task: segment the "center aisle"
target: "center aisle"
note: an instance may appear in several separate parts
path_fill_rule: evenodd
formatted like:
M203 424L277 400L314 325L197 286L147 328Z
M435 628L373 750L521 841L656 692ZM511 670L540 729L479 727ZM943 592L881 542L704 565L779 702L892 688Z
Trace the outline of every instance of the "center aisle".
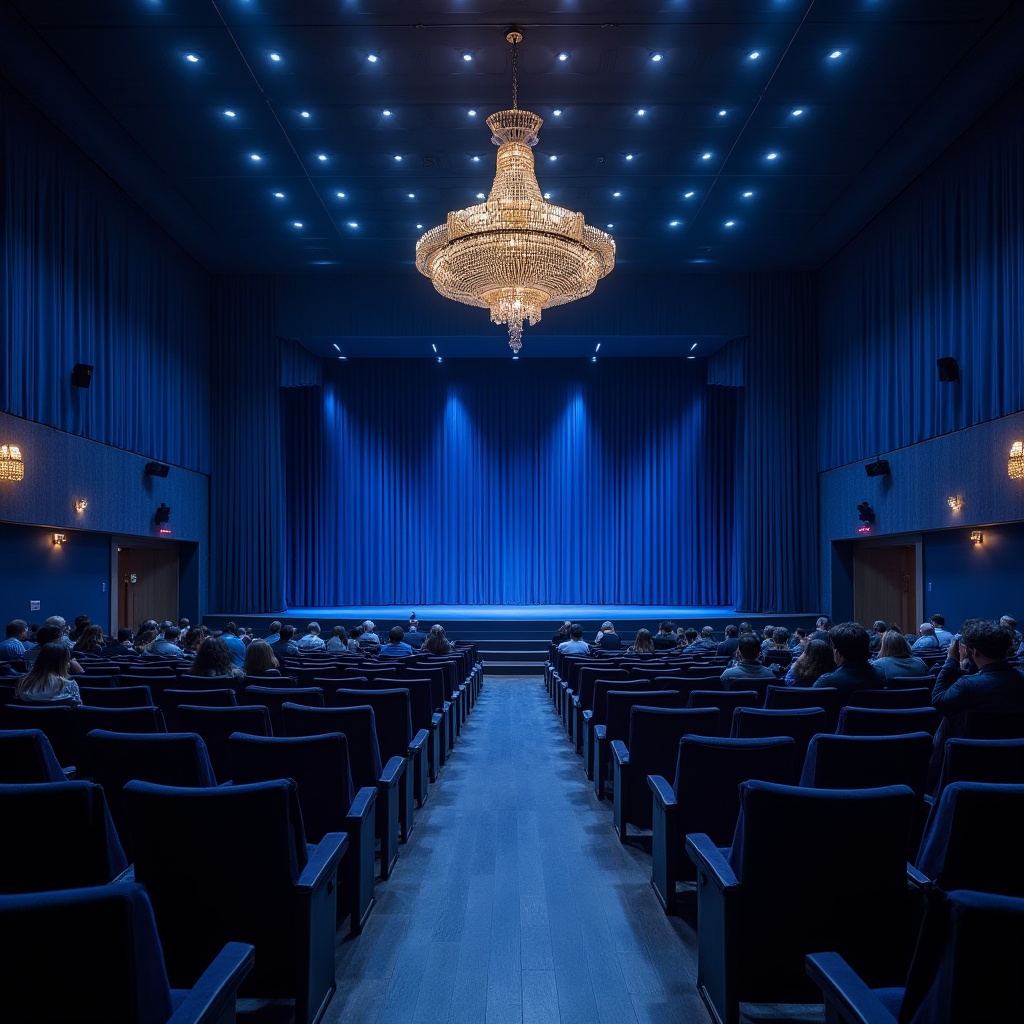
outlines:
M329 1024L513 1024L629 1024L633 1022L706 1022L708 1018L694 987L695 948L688 927L664 915L650 886L650 856L619 844L611 825L611 802L598 802L555 716L540 677L491 677L486 684L453 754L420 812L390 880L376 886L378 902L360 938L344 940L337 955L338 989L324 1019Z

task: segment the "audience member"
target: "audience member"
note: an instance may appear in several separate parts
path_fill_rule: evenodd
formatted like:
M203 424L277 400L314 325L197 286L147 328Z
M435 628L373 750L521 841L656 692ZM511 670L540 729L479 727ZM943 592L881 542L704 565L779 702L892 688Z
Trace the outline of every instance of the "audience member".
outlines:
M420 629L417 622L414 629L411 622L410 622L410 628L405 631L405 640L414 650L420 648L426 638L425 634Z
M183 636L179 637L179 645L182 650L182 656L187 659L194 658L199 648L203 641L209 634L205 626L196 626L189 629Z
M406 635L410 632L419 632L419 621L414 610L410 615L407 625L404 631Z
M552 644L557 646L570 638L572 624L570 620L565 620L560 626L552 638Z
M299 651L297 643L295 639L296 627L292 625L282 625L280 633L280 639L275 643L270 645L276 656L281 657L288 655L297 655Z
M913 644L911 649L914 653L925 652L938 652L942 650L941 645L935 634L935 629L931 622L919 624L918 631L918 638Z
M348 634L344 626L337 625L333 627L331 636L326 643L326 650L331 652L342 653L347 652L349 640Z
M307 626L307 632L298 640L297 645L299 651L304 652L324 650L326 646L324 641L320 636L320 626L318 622L312 621Z
M831 644L825 641L809 638L803 650L790 665L783 679L786 686L812 687L818 678L835 670L836 665Z
M945 627L945 619L943 614L935 613L930 616L930 621L934 629L935 635L944 651L947 651L953 640L953 634L948 631Z
M860 689L879 689L884 687L884 677L869 662L870 651L867 631L859 623L847 622L833 627L829 632L836 669L818 678L813 685L817 687L834 687L845 697Z
M710 655L717 654L718 643L716 641L713 627L708 625L703 627L698 638L691 644L689 649L695 653L706 653Z
M60 702L80 705L82 701L77 683L71 679L71 660L69 648L58 639L40 645L39 653L28 673L21 679L16 688L16 696L23 701L55 703Z
M763 628L760 643L762 652L768 649L772 643L772 638L775 627L774 625L767 625Z
M245 652L245 645L238 634L238 628L233 621L229 621L222 631L221 638L226 644L232 655L234 664L237 668L241 668L244 662Z
M243 673L247 676L280 676L279 663L270 644L260 639L254 639L247 648L243 666Z
M586 655L590 653L590 647L583 639L583 627L578 624L572 624L570 628L570 638L558 645L558 651L563 654L576 655Z
M214 678L234 678L242 676L242 668L235 664L233 652L222 636L218 637L211 636L203 640L191 665L190 675Z
M72 642L68 636L69 628L64 618L59 615L54 615L48 617L44 622L44 626L51 626L57 629L59 633L59 641L70 649L72 646Z
M1017 628L1018 624L1016 619L1008 615L1002 615L999 621L1000 625L1010 631L1012 642L1014 646L1020 645L1024 640L1021 633Z
M821 616L816 620L815 629L810 635L811 639L815 639L830 642L830 634L831 624L830 619L826 616Z
M641 628L637 632L633 645L627 651L627 653L634 654L646 654L653 653L655 649L654 642L649 630L645 628Z
M145 651L145 657L151 657L172 658L177 659L182 657L183 652L178 643L180 632L177 626L170 625L165 627L162 635L155 638Z
M735 654L738 647L739 630L735 624L730 624L725 627L724 636L724 640L717 645L716 654L719 656L732 658Z
M379 637L375 632L375 623L368 619L363 622L363 631L360 637L360 644L373 643L379 645L380 641Z
M883 620L876 620L868 632L870 649L872 653L877 654L880 650L883 635L887 632L889 628L887 623Z
M5 631L6 637L4 641L0 643L0 662L19 661L25 659L26 649L24 642L28 633L28 625L24 620L16 619L8 623Z
M696 629L689 627L682 631L682 645L684 650L688 650L697 640L699 635Z
M424 643L423 648L429 653L435 655L445 655L451 653L452 647L445 634L444 628L439 624L434 624L431 628L429 635Z
M622 644L621 640L615 631L614 625L611 622L606 620L602 625L595 639L595 645L599 648L605 650L613 650L622 648Z
M726 669L721 676L723 690L741 690L756 689L763 697L768 683L778 681L770 668L762 664L758 661L761 651L756 634L748 633L738 638L735 664Z
M104 635L101 627L90 623L81 630L73 648L74 652L78 655L100 655L104 646Z
M117 630L116 636L105 643L101 653L106 658L128 657L134 655L134 633L130 628L122 627Z
M68 638L74 645L80 639L86 629L92 625L90 618L84 614L75 617L73 628L69 631Z
M149 647L157 638L159 633L154 629L147 629L136 635L133 645L136 654L143 655Z
M658 632L652 638L654 648L658 650L667 650L675 648L677 645L674 622L669 621L664 621L660 623Z
M279 640L282 627L282 623L278 620L273 620L269 626L270 632L268 636L263 639L271 646Z
M414 654L413 649L409 644L404 641L405 633L401 626L397 625L391 628L389 635L389 643L382 646L379 653L383 657L406 657Z
M890 630L885 633L882 639L880 655L872 664L883 676L887 687L893 685L891 681L911 677L918 678L929 674L928 667L922 659L914 656L903 635L897 630ZM897 682L897 686L905 685Z

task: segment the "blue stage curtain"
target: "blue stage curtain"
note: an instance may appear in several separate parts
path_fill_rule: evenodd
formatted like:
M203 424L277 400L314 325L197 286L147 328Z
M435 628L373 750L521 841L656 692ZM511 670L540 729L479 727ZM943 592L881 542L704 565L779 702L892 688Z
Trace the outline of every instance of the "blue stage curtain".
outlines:
M737 453L737 609L752 612L804 612L818 607L817 506L817 479L814 456L817 433L816 361L817 281L814 274L765 273L751 275L750 310L751 335L745 348L742 443Z
M326 367L324 388L283 391L287 508L287 597L289 606L401 604L599 604L730 605L733 508L734 390L704 387L705 364L683 360L608 360L594 364L541 359L530 361L354 361Z
M0 222L2 226L0 310L3 326L3 349L0 353L0 407L11 414L191 470L209 472L208 289L206 274L182 252L83 155L10 88L0 81ZM90 364L95 368L89 390L72 388L70 378L75 363Z
M973 128L822 271L822 355L819 469L827 470L1024 409L1024 145L1024 88L1018 86ZM962 384L938 383L935 359L946 356L959 360Z
M252 275L216 277L213 286L212 439L210 582L210 606L239 614L277 611L284 608L283 548L280 540L284 533L280 403L281 351L274 331L275 313L273 279Z

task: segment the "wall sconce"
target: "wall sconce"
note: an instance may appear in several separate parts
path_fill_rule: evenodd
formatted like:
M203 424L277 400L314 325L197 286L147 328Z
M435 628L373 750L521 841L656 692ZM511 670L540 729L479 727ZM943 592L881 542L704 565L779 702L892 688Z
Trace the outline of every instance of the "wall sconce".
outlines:
M1008 475L1011 479L1024 479L1024 441L1016 440L1012 442L1009 455L1007 471Z
M970 537L971 542L977 545L981 545L983 542L983 536L982 531L975 530L971 532Z
M950 508L955 511L959 511L962 507L963 503L962 498L958 495L953 496L948 496L947 502Z
M0 449L0 481L21 481L24 477L24 463L20 447L12 444L1 444Z
M76 512L81 513L85 510L88 504L88 499L80 498L75 500L74 505Z
M56 532L52 534L52 541L55 546L59 546L63 545L66 541L66 536L64 533Z

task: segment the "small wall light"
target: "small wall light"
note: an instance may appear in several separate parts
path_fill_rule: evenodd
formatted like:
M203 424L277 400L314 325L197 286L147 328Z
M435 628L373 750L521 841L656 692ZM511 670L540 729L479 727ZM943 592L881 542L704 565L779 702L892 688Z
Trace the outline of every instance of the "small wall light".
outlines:
M0 481L21 481L24 477L24 463L20 447L12 444L1 444L0 449Z
M76 512L81 513L87 508L88 504L88 500L83 498L79 498L75 500L74 505Z
M982 531L975 530L971 532L970 537L971 542L977 545L981 545L983 542L983 536Z
M59 546L63 545L66 541L66 536L64 533L56 532L52 534L52 541L55 546Z
M962 507L962 498L958 495L953 496L948 496L947 502L950 508L955 511L959 511Z
M1015 439L1012 443L1009 455L1007 471L1008 475L1011 479L1024 479L1024 441ZM2 471L2 463L0 463L0 471Z

